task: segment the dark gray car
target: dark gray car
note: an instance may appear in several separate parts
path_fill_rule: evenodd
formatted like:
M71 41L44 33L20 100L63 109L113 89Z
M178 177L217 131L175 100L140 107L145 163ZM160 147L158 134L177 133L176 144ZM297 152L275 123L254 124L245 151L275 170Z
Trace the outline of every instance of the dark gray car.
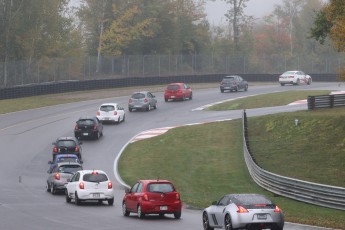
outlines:
M224 76L220 84L220 89L221 93L228 90L229 91L235 91L242 90L247 91L248 89L248 82L241 77L242 76L235 75L232 75L228 76Z
M67 180L71 178L74 174L76 172L83 169L81 164L74 162L61 162L63 163L58 163L48 170L49 175L47 179L47 191L53 193L51 194L55 194L59 191L64 191L65 189L65 184L68 184Z
M134 110L142 110L149 111L152 109L157 109L157 100L153 94L151 92L147 91L140 91L142 92L137 92L133 93L130 99L129 98L128 107L129 111L131 112Z
M203 210L202 218L204 230L212 230L215 228L225 228L226 230L239 229L263 229L282 230L284 226L284 215L281 209L268 198L266 196L258 194L227 194L218 201L213 202L212 205Z

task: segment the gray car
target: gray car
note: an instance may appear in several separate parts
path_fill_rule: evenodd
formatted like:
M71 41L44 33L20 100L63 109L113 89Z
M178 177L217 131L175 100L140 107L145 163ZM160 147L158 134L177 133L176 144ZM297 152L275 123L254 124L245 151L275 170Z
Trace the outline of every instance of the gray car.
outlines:
M212 230L215 228L225 228L226 230L239 229L263 229L282 230L284 226L284 215L281 209L268 198L266 196L258 194L227 194L218 201L213 202L211 206L203 210L202 217L204 230Z
M243 89L245 91L249 90L248 89L248 82L241 77L242 76L234 75L230 75L228 76L224 76L220 84L220 90L222 94L225 91L236 91L236 92Z
M137 92L133 93L130 99L129 98L128 108L131 113L134 110L142 110L149 111L152 109L157 109L157 100L155 97L151 92L147 91L140 91L142 92Z
M53 193L51 194L55 194L59 191L65 191L65 184L68 184L67 180L71 178L74 174L76 172L83 169L81 164L74 162L61 162L63 163L58 163L48 170L49 175L47 179L47 191Z

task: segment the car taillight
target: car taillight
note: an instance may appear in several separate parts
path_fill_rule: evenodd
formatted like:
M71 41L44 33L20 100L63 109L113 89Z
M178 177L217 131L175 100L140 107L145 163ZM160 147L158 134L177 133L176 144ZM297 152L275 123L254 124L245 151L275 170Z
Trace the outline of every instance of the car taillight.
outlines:
M60 178L61 178L59 173L56 173L54 176L54 177L56 180L60 180Z
M97 115L98 116L100 116L100 112L98 110Z
M58 152L58 148L56 147L54 147L53 150L54 153L57 153Z
M176 193L176 200L180 200L180 194L178 193Z
M288 76L288 78L294 78L294 76Z
M148 101L147 97L146 99L145 97L144 102L147 103Z
M77 124L75 127L75 130L78 130L79 128Z
M114 111L114 115L116 116L117 115L117 111Z
M93 129L96 130L97 129L97 125L94 125Z
M112 189L112 182L109 181L108 184L108 189Z
M238 208L237 213L248 213L248 210L245 208L241 206L237 206Z
M132 103L132 99L129 99L129 103Z
M276 205L274 212L280 213L281 211L281 209L277 206Z
M144 193L143 198L145 201L149 201L148 194L145 194Z
M84 183L82 182L79 183L79 188L82 189L84 189Z
M77 147L75 147L75 152L79 152L79 148Z

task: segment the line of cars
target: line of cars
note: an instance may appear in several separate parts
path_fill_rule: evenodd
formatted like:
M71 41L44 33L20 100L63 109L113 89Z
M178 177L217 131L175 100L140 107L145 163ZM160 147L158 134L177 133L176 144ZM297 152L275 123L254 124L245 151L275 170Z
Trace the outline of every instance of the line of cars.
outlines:
M100 106L95 117L81 117L76 123L74 131L75 137L62 137L53 142L53 161L50 161L49 176L47 180L47 191L55 194L59 191L64 191L66 202L70 203L73 199L76 205L80 205L82 201L93 200L101 204L105 200L110 205L114 205L114 194L113 185L106 173L101 170L87 170L82 168L82 143L79 139L88 138L99 139L103 134L103 122L119 123L125 121L125 109L116 103L105 103ZM211 206L203 210L202 215L203 230L212 230L216 228L234 229L238 228L257 229L270 228L276 230L283 229L284 217L282 210L266 197L258 194L227 194L218 201L213 202ZM176 219L180 219L182 212L182 204L180 195L171 181L158 179L156 180L139 180L130 188L125 189L125 194L122 200L122 211L124 216L128 216L132 213L136 213L140 219L147 215L156 214L162 217L167 214L172 214ZM192 89L184 83L171 83L165 90L164 101L192 99ZM157 104L150 104L148 97L157 101L154 95L146 91L134 93L129 100L129 110L149 110L157 108ZM235 91L242 89L246 91L248 87L247 82L241 78L234 77L234 79L242 79L245 86L238 86ZM140 104L135 103L142 100ZM228 80L231 77L224 77Z

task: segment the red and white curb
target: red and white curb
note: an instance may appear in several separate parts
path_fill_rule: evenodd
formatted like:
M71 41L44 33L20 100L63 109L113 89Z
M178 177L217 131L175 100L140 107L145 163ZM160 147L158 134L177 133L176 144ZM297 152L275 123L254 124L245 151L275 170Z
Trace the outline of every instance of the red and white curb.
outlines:
M176 127L162 127L164 128L149 129L151 130L144 131L136 135L130 142L131 143L142 140L150 138L157 136L158 136L165 133L169 130Z

